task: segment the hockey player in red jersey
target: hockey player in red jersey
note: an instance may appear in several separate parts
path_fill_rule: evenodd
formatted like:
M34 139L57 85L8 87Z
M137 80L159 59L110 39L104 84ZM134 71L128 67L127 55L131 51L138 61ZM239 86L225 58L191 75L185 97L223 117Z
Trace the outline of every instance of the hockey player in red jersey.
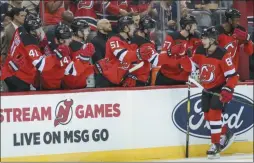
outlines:
M60 60L57 60L54 66L48 71L42 72L41 75L41 85L43 90L50 90L61 89L61 83L64 76L66 67L68 66L70 62L71 62L69 45L72 40L72 31L67 25L60 23L55 27L55 36L54 40L56 44L56 45L56 47L52 47L55 44L51 44L51 46L51 50L56 54L59 59Z
M190 15L185 16L187 17L182 17L180 21L180 24L182 29L181 31L177 31L171 34L167 35L162 48L160 56L161 55L163 55L167 54L173 58L174 58L174 61L175 65L171 65L167 64L162 65L157 75L155 83L157 85L170 85L185 84L188 79L189 73L190 72L182 71L182 69L178 66L180 63L181 59L187 57L187 54L192 54L196 47L201 43L198 35L196 31L197 29L197 23L195 17Z
M118 22L119 34L110 38L106 43L106 53L105 58L95 63L96 69L98 71L98 75L96 77L96 87L102 87L119 86L125 75L131 67L131 63L143 60L148 60L151 56L153 52L152 48L148 46L143 46L139 48L135 45L132 45L130 38L133 37L135 26L132 18L128 16L125 16L120 18Z
M143 17L142 17L139 23L139 26L135 34L134 33L134 37L131 38L131 43L135 45L132 46L138 46L135 48L139 48L143 46L148 46L153 49L153 53L156 53L155 47L154 43L151 42L149 36L151 31L155 29L155 25L156 21L151 18L151 17L147 15ZM148 60L146 61L141 61L133 62L131 66L136 66L134 65L141 63L139 62L144 62L144 65L140 68L137 70L133 72L128 74L126 78L123 82L123 86L125 87L144 86L149 85L149 78L150 74L151 66L150 62Z
M89 25L85 20L85 19L80 18L82 19L77 18L79 19L74 19L74 20L71 25L71 29L73 30L73 34L72 41L69 46L71 51L70 57L71 55L72 62L67 66L65 76L62 85L64 89L74 89L85 88L87 85L87 80L88 76L94 73L94 66L90 64L90 62L91 58L95 51L95 50L94 46L90 43L85 44L86 39L89 34L90 29Z
M238 81L239 77L237 73L230 54L223 48L217 45L218 32L214 26L209 28L205 28L202 33L202 44L204 45L198 47L194 55L189 63L190 66L186 65L187 62L181 66L186 70L184 71L189 71L193 70L197 67L200 71L200 81L204 89L202 92L202 110L204 113L205 120L209 122L211 130L211 138L212 144L210 148L207 152L208 158L218 158L220 152L226 149L233 141L233 135L229 134L223 135L222 130L223 124L222 113L223 113L227 103L230 102L233 96L234 89ZM215 95L209 94L208 92L220 93L220 97ZM192 67L191 69L188 67Z
M57 55L47 56L42 55L39 48L39 42L43 39L45 35L41 28L41 19L35 16L36 15L28 14L25 19L24 25L20 27L16 30L14 34L6 61L2 70L2 78L8 86L9 91L30 91L30 85L34 85L37 70L43 72L50 70L55 64L57 60Z
M233 62L236 68L237 70L238 68L240 53L240 47L243 43L243 48L245 53L249 55L253 55L253 43L250 39L250 35L248 33L245 28L239 25L241 14L238 10L234 9L229 9L225 11L226 22L223 24L217 27L217 31L218 30L220 34L218 38L219 45L225 48L229 52L232 57Z

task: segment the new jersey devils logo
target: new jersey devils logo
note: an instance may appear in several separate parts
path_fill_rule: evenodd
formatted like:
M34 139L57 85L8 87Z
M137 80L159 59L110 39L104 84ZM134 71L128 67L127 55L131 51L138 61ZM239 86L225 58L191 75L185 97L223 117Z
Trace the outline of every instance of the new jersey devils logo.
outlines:
M79 1L78 5L78 9L84 8L87 9L91 9L93 7L94 3L94 1L90 0L92 1L86 0L82 0L80 1Z
M69 100L65 99L67 100L60 101L56 107L55 113L56 119L55 117L54 125L55 127L60 124L62 125L66 125L71 121L73 114L72 106L73 104L73 99Z
M128 70L130 66L131 65L126 62L120 62L120 67L117 67L123 69L124 70Z
M231 57L234 58L237 50L237 44L238 44L236 40L234 41L233 41L227 44L227 46L226 44L224 48L226 49L229 54L230 52Z
M214 65L206 64L207 65L202 65L201 69L199 70L201 70L200 77L200 81L203 82L212 82L214 80L215 76L214 71L215 71L215 67Z

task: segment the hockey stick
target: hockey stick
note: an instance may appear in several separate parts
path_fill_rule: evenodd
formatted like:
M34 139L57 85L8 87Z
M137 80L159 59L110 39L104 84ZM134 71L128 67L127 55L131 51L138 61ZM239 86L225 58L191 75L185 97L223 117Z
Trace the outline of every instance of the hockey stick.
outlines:
M186 137L186 150L185 157L188 158L189 158L189 134L190 128L189 124L190 112L190 88L191 82L189 81L187 82L188 88L188 94L187 109L187 122Z
M204 87L195 80L190 77L189 78L188 80L199 88L202 89L207 93L217 96L221 97L222 96L218 93L213 92L205 90ZM253 107L253 104L250 104L234 98L232 98L232 101L238 102L243 104L248 105Z
M143 61L139 63L130 69L128 71L122 78L121 83L124 81L129 74L137 70L143 66L144 65L144 61Z
M144 61L141 62L130 69L129 68L128 73L132 73L131 72L135 71L140 68L144 65Z

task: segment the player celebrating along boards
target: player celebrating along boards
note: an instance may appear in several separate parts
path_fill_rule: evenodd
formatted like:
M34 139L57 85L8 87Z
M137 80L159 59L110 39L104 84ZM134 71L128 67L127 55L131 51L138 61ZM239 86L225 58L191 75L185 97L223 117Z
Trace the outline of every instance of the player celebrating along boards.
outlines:
M98 75L96 75L96 87L104 87L121 86L121 83L125 75L131 67L131 63L139 61L148 60L151 56L153 52L152 48L148 46L143 46L138 49L136 45L132 45L130 40L134 34L135 26L131 16L124 16L119 19L118 22L119 34L110 38L106 44L106 50L105 59L100 60L95 64Z
M198 47L194 55L189 63L192 65L192 70L198 67L200 71L200 81L205 90L202 91L202 109L204 113L205 120L209 122L211 130L211 138L212 144L210 148L207 152L208 158L218 158L221 150L223 150L232 143L233 140L232 137L227 137L227 143L223 142L220 145L220 140L222 131L222 127L223 123L222 114L225 108L227 103L230 102L233 96L234 89L237 83L239 77L237 73L230 54L223 48L219 46L217 41L218 33L215 27L211 27L203 30L202 35L202 44L204 45ZM191 70L187 64L187 62L181 65L184 70L190 72ZM211 92L220 93L221 97L207 93L207 91Z
M41 77L41 83L42 89L47 90L52 90L61 89L61 83L65 73L65 70L67 66L71 62L69 44L71 43L73 34L71 29L66 25L61 23L59 23L55 28L55 36L54 40L56 44L50 44L51 48L51 49L56 55L59 59L60 60L57 60L54 66L48 71L42 72Z
M153 49L153 53L156 53L155 46L150 40L150 36L149 36L151 31L154 30L156 21L151 18L151 17L147 15L143 17L142 17L139 23L139 26L134 36L131 40L131 43L137 46L136 48L139 48L143 46L147 47L148 46ZM133 62L131 66L135 66L137 64L141 62L144 62L144 65L140 68L132 73L129 73L123 82L123 86L125 87L144 86L149 85L149 79L151 67L151 63L150 65L149 61L136 61L138 62Z
M41 72L47 71L51 69L55 64L58 60L55 53L50 56L46 56L41 53L39 46L39 41L43 40L45 36L41 26L42 26L40 18L39 18L32 14L28 14L25 19L24 25L18 28L14 33L11 45L7 59L4 66L2 70L2 78L6 83L8 87L9 91L26 91L30 90L30 86L35 84L37 70Z
M229 52L232 57L233 62L236 68L236 70L238 69L240 53L240 45L244 44L243 45L244 52L248 54L248 55L252 55L253 53L253 43L250 39L250 35L247 32L245 28L239 25L241 14L238 10L234 9L227 9L225 13L226 21L225 23L217 27L217 31L218 30L220 34L218 38L218 42L220 46L225 48Z
M171 56L177 56L182 49L180 48L183 47L178 45L174 45L171 47L170 56L169 53L165 54L158 54L155 48L155 44L150 40L150 32L154 30L155 28L156 21L151 18L151 17L147 15L142 17L139 23L139 27L136 32L133 38L131 39L133 44L138 46L139 48L143 46L149 46L153 51L152 57L147 61L142 61L144 64L141 68L128 75L126 79L123 83L123 85L128 87L135 86L144 86L150 83L148 83L151 67L154 67L166 64L172 67L179 67L179 63L181 60L176 61L174 57ZM135 63L134 64L134 65L141 62L141 61Z
M181 58L187 57L186 55L190 53L191 55L197 46L201 43L196 31L197 29L197 23L195 17L190 15L185 16L187 17L182 17L180 21L180 23L182 30L180 31L175 32L167 36L164 43L161 53L162 54L167 54L172 57L175 58L175 63L179 62ZM188 79L189 73L182 70L180 67L176 66L171 66L167 64L163 64L165 65L162 65L158 73L156 78L155 85L172 85L185 84Z
M87 85L87 77L94 73L94 66L90 64L90 62L91 58L95 51L93 44L89 43L85 44L87 38L89 34L90 30L89 24L82 18L78 18L73 21L71 25L71 29L73 30L73 34L72 41L69 46L71 50L71 54L70 54L72 61L67 67L66 69L65 76L63 80L62 85L64 89L74 89L85 88Z

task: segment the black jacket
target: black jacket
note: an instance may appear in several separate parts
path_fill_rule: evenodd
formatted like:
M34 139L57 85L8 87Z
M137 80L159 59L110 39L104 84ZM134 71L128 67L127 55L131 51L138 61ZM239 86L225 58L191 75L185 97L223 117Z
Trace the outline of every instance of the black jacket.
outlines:
M100 60L101 59L105 58L106 48L106 43L108 39L108 35L103 34L98 31L97 33L97 37L96 35L91 41L92 44L94 45L96 53L95 51L95 53L92 57L92 59L93 63L94 63Z

